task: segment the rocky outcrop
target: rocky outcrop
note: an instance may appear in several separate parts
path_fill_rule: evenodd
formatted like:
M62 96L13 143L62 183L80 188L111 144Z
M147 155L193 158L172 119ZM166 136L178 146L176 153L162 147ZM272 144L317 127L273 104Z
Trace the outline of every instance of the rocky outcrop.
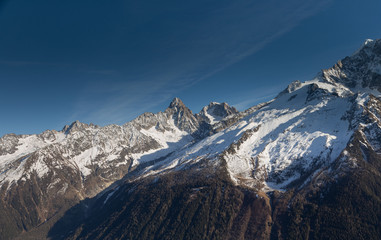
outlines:
M381 39L376 40L367 40L359 50L351 56L347 57L340 61L331 68L326 70L322 70L322 77L325 81L330 82L339 83L343 84L356 92L359 91L364 91L366 88L381 92Z

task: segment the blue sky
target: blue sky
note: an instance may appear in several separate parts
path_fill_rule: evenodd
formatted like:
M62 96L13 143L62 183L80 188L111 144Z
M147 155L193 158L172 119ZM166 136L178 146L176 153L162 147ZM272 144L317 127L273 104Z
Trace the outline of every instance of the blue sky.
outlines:
M75 120L102 125L124 123L147 111L154 112L163 111L174 97L179 97L193 112L197 112L211 101L226 102L242 110L258 103L271 99L291 81L312 79L321 69L330 67L338 60L352 53L368 38L381 38L381 0L320 1L304 0L281 1L277 0L259 1L240 0L148 1L50 0L13 0L0 2L0 110L0 136L7 133L26 134L39 133L47 129L59 129Z

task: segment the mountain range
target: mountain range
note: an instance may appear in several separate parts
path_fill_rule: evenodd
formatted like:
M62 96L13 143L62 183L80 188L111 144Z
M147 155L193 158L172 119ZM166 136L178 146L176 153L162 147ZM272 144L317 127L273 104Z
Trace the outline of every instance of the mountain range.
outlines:
M332 68L321 71L314 79L304 82L294 81L273 99L240 112L226 103L211 102L195 115L176 97L163 112L143 114L123 125L110 125L102 127L77 121L59 131L49 130L37 135L21 135L9 134L0 138L0 239L381 239L381 40L366 40L358 51L336 63Z

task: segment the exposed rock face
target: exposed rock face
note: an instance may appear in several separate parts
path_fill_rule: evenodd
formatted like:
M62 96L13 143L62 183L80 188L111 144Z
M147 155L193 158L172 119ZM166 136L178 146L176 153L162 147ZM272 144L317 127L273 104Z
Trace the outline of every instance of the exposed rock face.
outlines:
M170 105L166 110L165 112L169 118L172 118L176 126L181 130L191 133L195 132L199 127L199 123L197 119L195 117L190 109L186 107L180 99L176 98L170 103Z
M334 82L341 83L355 91L360 91L367 88L381 92L381 39L376 40L367 40L363 45L356 53L349 57L347 57L340 61L333 67L330 69L323 71L322 76L326 81L330 82Z
M213 102L206 106L204 107L197 116L197 117L203 121L207 122L207 123L212 125L219 122L223 119L231 115L234 115L238 113L238 112L234 107L230 107L227 103L219 103Z
M1 155L10 154L14 153L17 149L17 147L18 139L22 137L14 134L8 134L0 138L0 153Z

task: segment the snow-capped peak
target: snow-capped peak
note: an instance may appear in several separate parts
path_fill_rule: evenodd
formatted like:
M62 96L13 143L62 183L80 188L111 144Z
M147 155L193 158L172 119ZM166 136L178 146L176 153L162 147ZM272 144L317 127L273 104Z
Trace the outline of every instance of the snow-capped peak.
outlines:
M207 122L212 125L220 121L224 118L230 115L238 113L238 112L235 108L230 106L226 103L211 102L211 103L203 108L197 116L201 118Z
M366 39L358 50L357 50L351 55L353 56L357 54L366 47L368 47L372 48L375 42L375 40L371 39Z
M340 84L348 88L355 93L358 92L365 92L370 93L376 96L381 96L381 39L373 40L367 39L362 47L351 56L337 62L332 68L322 71L321 80L331 83L335 85Z
M171 102L169 106L169 108L181 107L185 107L185 106L181 99L180 99L176 97L171 101Z
M88 125L89 124L82 123L79 121L77 120L72 123L73 124L67 125L65 125L62 130L65 134L68 134L76 131L80 131L85 129L90 126L91 127L96 127L96 126L92 124Z

